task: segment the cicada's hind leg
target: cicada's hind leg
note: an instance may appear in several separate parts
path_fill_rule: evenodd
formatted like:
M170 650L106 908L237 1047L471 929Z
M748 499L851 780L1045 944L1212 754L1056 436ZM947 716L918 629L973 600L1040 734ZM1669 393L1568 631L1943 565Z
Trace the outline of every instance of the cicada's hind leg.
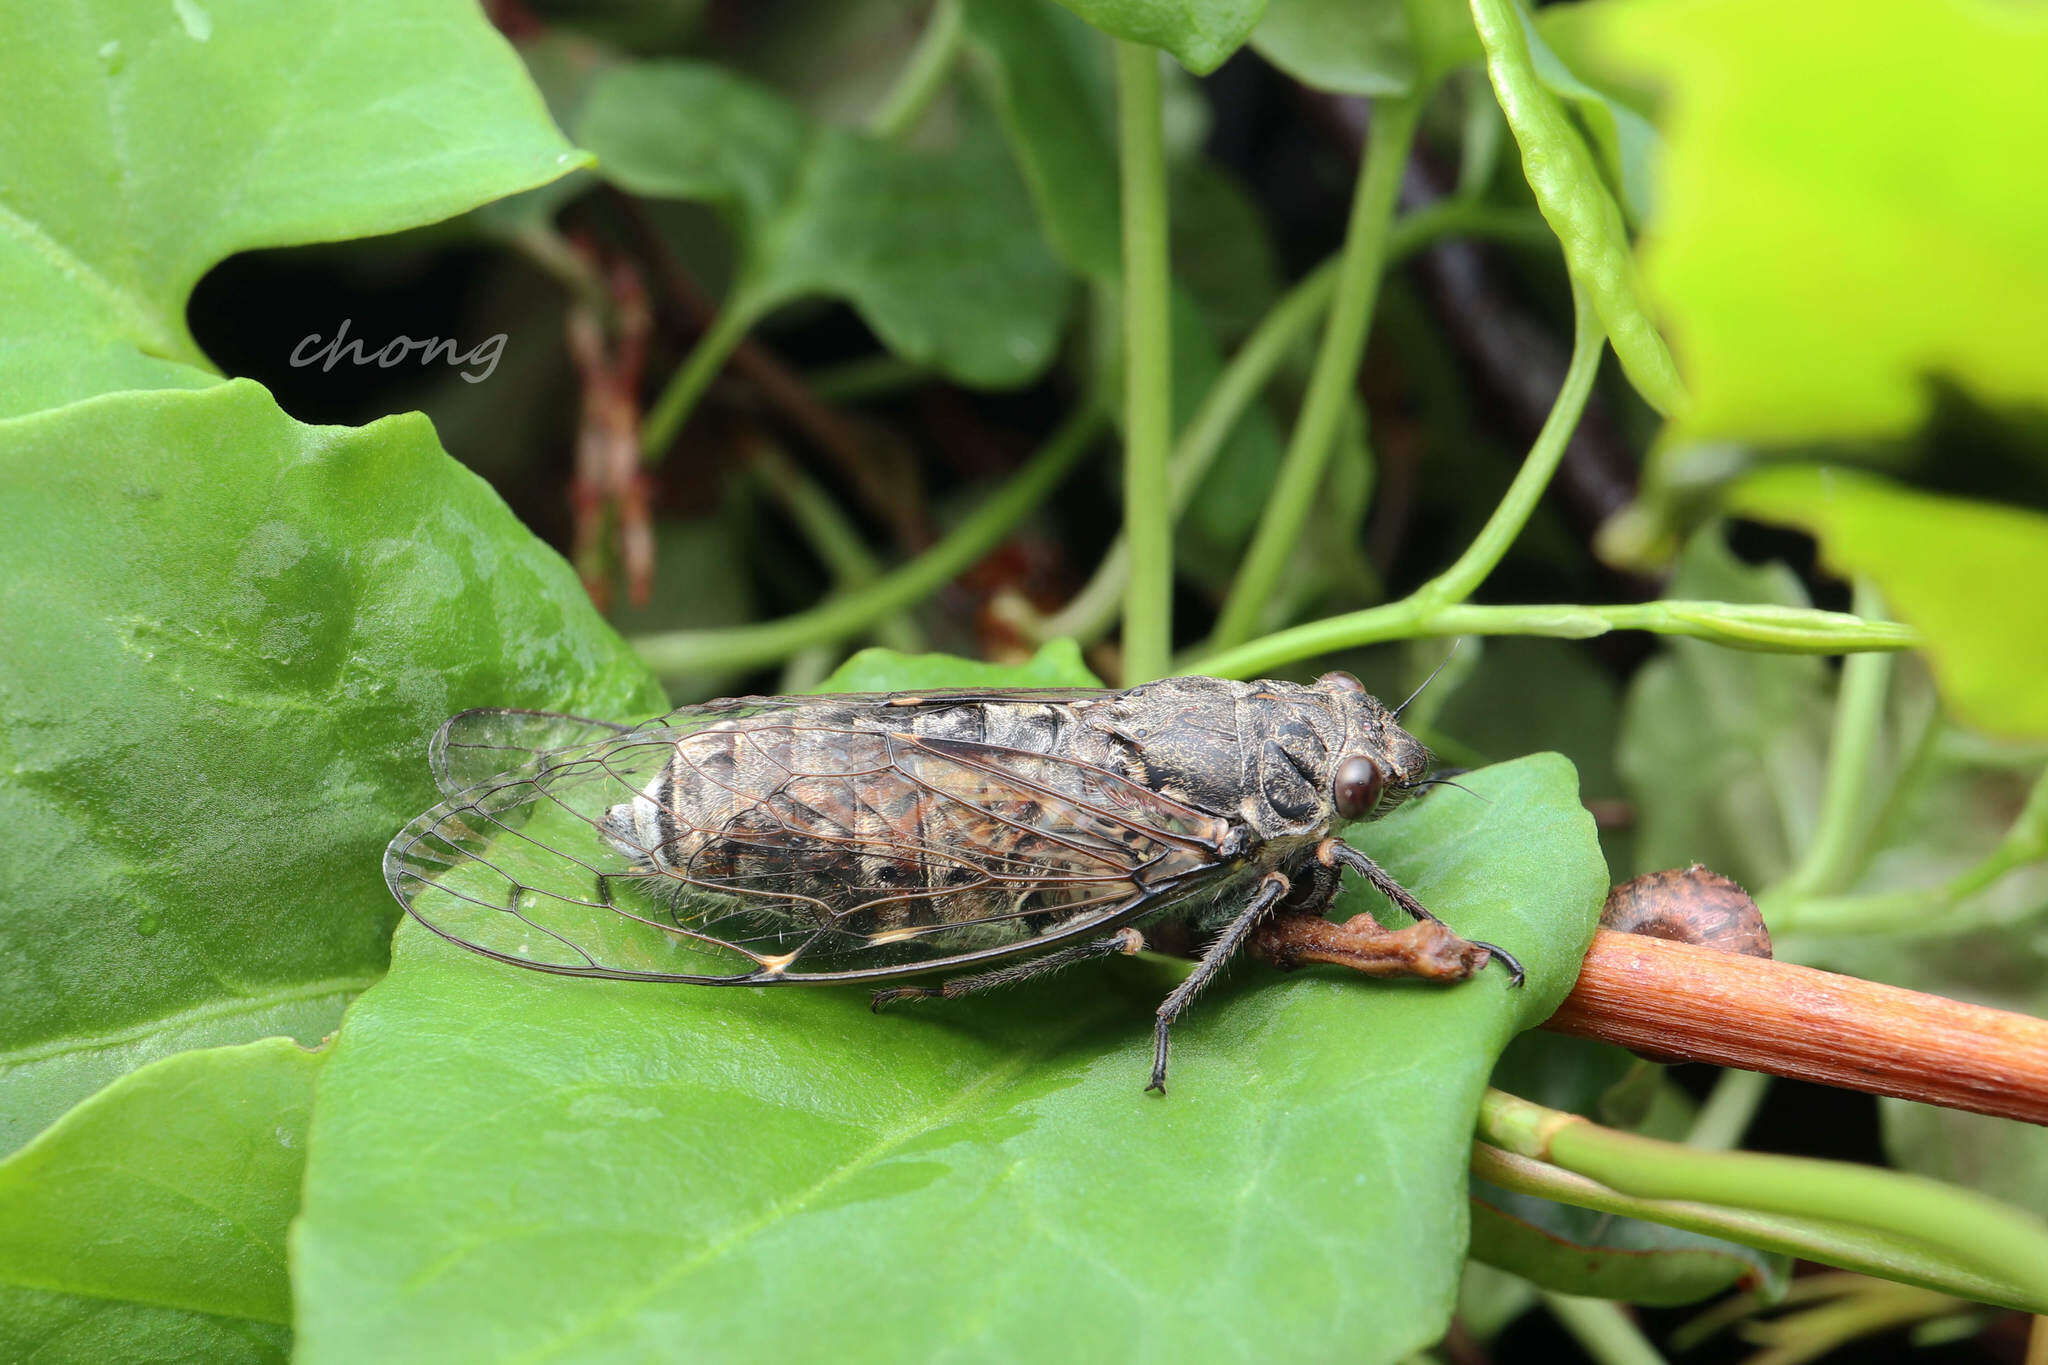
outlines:
M1281 904L1294 888L1288 877L1272 871L1263 878L1249 903L1206 950L1192 973L1163 1001L1156 1012L1154 1065L1147 1089L1165 1093L1171 1027L1199 991L1215 977L1275 906Z
M1135 954L1145 947L1143 936L1137 929L1127 927L1103 938L1082 943L980 974L950 979L937 986L906 986L875 991L871 999L871 1009L878 1012L886 1005L903 1000L929 998L952 998L1015 984L1089 959L1116 954Z
M1525 972L1513 955L1494 944L1461 938L1420 903L1371 858L1334 838L1317 845L1313 861L1334 873L1340 866L1355 869L1417 923L1400 931L1386 929L1368 914L1359 914L1340 926L1323 918L1320 912L1274 919L1253 946L1259 955L1286 969L1308 962L1328 962L1377 976L1411 975L1429 979L1455 981L1471 977L1490 960L1498 961L1510 971L1512 984L1521 985Z

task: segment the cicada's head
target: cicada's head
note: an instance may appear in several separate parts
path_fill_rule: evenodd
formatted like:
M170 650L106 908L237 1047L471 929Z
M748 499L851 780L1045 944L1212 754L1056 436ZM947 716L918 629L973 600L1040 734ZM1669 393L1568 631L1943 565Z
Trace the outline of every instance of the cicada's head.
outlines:
M1326 695L1335 715L1343 722L1345 734L1332 756L1330 797L1335 815L1344 822L1370 817L1389 795L1413 788L1424 780L1430 757L1427 748L1399 725L1395 713L1366 691L1356 676L1335 670L1320 677L1309 689Z

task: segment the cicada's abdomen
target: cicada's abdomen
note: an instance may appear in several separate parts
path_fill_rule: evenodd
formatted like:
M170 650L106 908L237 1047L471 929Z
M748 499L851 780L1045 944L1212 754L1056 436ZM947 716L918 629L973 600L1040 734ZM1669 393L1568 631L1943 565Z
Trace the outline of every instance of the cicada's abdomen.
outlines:
M706 896L881 944L920 936L958 948L1026 938L1063 919L1129 900L1139 893L1130 827L1119 820L1095 820L1086 813L1102 796L1083 790L1073 763L1004 745L1005 767L991 767L937 750L962 728L1045 744L1059 742L1056 726L1010 727L983 716L886 714L906 728L879 728L872 717L823 706L707 728L673 740L673 753L633 799L608 809L604 831L618 849L669 884L679 902Z

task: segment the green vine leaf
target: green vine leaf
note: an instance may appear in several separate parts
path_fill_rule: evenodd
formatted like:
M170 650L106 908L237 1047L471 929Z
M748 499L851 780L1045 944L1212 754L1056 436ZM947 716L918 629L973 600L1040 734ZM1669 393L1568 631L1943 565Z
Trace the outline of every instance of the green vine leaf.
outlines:
M1192 73L1203 76L1213 70L1241 46L1259 22L1268 0L1059 0L1065 6L1097 28L1119 38L1160 47L1173 54Z
M144 1359L169 1340L202 1349L207 1359L282 1359L291 1317L285 1248L287 1225L297 1209L314 1078L324 1058L284 1038L274 1038L246 1045L189 1052L144 1066L82 1104L0 1166L0 1351L9 1359L92 1358L83 1341L97 1341L105 1359Z
M484 202L554 180L585 160L557 132L515 55L468 0L316 0L284 7L253 0L188 0L150 7L93 0L80 6L32 7L15 16L0 56L0 86L9 92L0 123L0 292L9 302L0 330L0 417L21 414L120 389L208 386L219 378L186 329L184 310L192 288L210 267L237 251L380 234L441 220Z
M1482 54L1465 5L1459 0L1272 0L1250 41L1259 54L1292 77L1316 89L1369 97L1399 97L1425 90L1456 66L1480 60Z
M1663 311L1695 399L1682 428L1689 438L1779 443L1895 435L1916 425L1929 409L1928 374L1948 376L1991 403L2039 403L2048 398L2048 350L2038 343L2038 319L2048 315L2048 262L2039 249L2039 226L2048 216L2048 180L2013 170L2039 161L2038 131L2048 120L2048 19L2029 7L1934 0L1872 8L1847 0L1783 7L1764 0L1708 5L1642 0L1586 7L1587 35L1611 63L1670 86L1658 221L1644 260L1646 283Z
M1573 979L1607 881L1569 763L1549 754L1465 775L1473 794L1435 795L1349 833L1452 923L1523 953L1531 978L1518 992L1494 971L1453 989L1244 967L1202 1002L1178 1035L1173 1095L1145 1096L1153 1008L1186 967L1170 959L1119 960L1006 994L874 1017L863 991L667 989L520 974L403 926L393 973L353 1009L318 1093L304 1213L294 1244L301 1357L310 1362L507 1355L645 1355L686 1339L705 1358L936 1353L949 1348L997 1358L1040 1353L1047 1324L1134 1361L1260 1352L1257 1322L1282 1319L1303 1356L1394 1361L1441 1335L1464 1256L1466 1150L1480 1090L1503 1043L1550 1012ZM934 661L867 656L824 686L941 683ZM877 1293L874 1229L888 1228L888 1279L916 1293ZM1370 893L1352 887L1339 913L1367 910ZM951 678L989 685L986 667Z
M0 539L0 757L0 810L14 847L0 866L0 956L34 968L0 974L0 1151L18 1145L74 1102L140 1063L172 1051L287 1032L310 1043L334 1027L344 1003L382 972L397 908L377 873L381 847L433 794L422 760L426 740L445 716L470 705L580 706L646 714L663 705L644 668L600 620L565 564L524 529L485 485L443 454L423 417L393 417L361 429L313 428L291 421L256 384L238 380L203 390L121 394L0 424L0 504L27 533Z
M1928 656L1943 697L1959 718L1988 732L2012 738L2048 739L2048 596L2048 516L2015 508L1921 493L1867 472L1843 468L1780 466L1755 470L1727 491L1727 506L1746 516L1805 529L1819 541L1824 562L1843 576L1867 577L1881 588L1891 611L1926 634Z
M741 242L742 268L725 308L752 319L800 298L823 295L849 301L893 352L969 385L1004 388L1028 382L1050 364L1071 297L1066 275L1039 238L1026 189L1007 161L970 138L945 153L908 149L841 128L817 126L775 92L713 66L680 62L650 62L618 67L601 76L589 95L577 135L600 156L602 175L635 194L709 202L726 211Z

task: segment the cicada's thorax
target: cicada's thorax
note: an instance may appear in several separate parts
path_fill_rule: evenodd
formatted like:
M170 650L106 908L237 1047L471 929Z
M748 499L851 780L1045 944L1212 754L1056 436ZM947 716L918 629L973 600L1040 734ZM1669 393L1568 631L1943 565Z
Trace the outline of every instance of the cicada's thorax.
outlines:
M1240 822L1262 844L1292 844L1326 835L1335 820L1330 781L1337 760L1358 741L1347 698L1316 688L1281 682L1241 682L1194 677L1169 679L1088 707L1086 725L1113 738L1115 763L1135 782Z

